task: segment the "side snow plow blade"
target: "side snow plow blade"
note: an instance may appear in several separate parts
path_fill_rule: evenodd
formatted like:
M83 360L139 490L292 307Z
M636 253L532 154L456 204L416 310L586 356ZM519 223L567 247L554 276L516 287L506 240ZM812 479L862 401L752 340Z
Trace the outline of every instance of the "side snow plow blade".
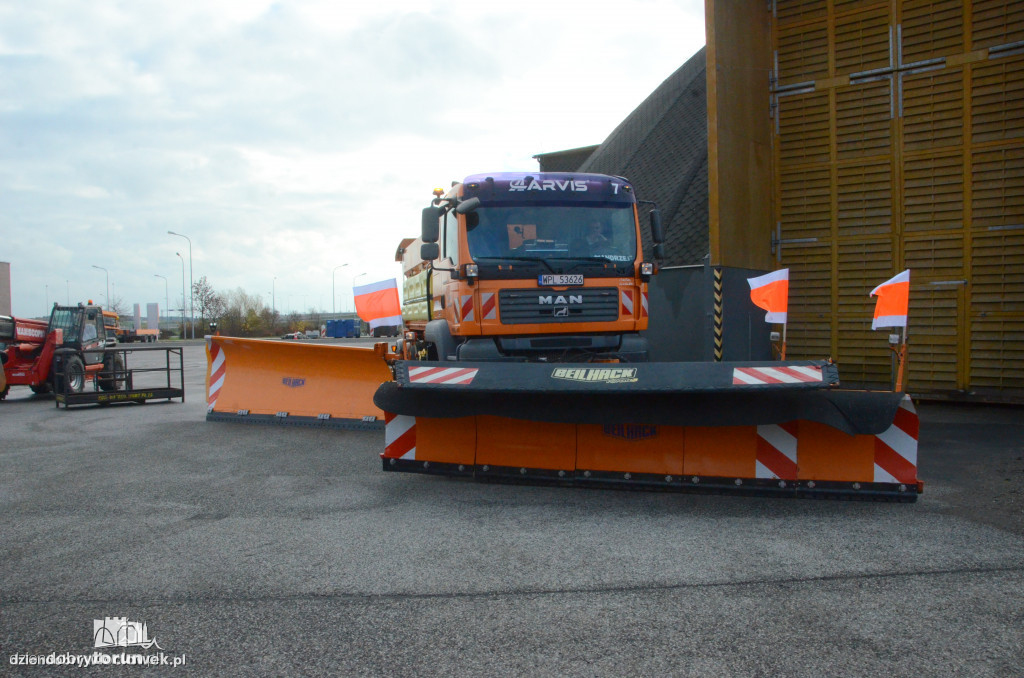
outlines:
M391 373L384 359L373 349L338 346L294 343L215 336L207 338L207 421L236 421L248 423L273 423L356 429L383 429L383 412L372 403L373 394L381 383L391 379Z
M901 396L887 426L876 434L849 434L815 421L797 420L779 424L720 426L638 424L634 423L565 423L530 421L490 415L467 416L455 420L387 413L385 452L381 455L384 470L470 477L481 480L682 491L913 502L924 486L917 478L918 417L909 396Z

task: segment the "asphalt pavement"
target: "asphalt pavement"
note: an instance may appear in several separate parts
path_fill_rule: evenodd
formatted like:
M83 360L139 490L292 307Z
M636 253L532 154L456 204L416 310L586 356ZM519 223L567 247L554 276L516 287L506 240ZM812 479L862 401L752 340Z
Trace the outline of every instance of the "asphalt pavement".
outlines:
M186 401L66 409L17 387L0 408L0 675L241 675L818 676L1010 676L1024 673L1024 408L921 403L920 471L926 492L912 505L499 485L380 471L383 433L205 422L203 348L185 346ZM94 644L94 632L112 618L142 623L152 645L126 654L163 657L168 666L20 665L16 662L118 654Z

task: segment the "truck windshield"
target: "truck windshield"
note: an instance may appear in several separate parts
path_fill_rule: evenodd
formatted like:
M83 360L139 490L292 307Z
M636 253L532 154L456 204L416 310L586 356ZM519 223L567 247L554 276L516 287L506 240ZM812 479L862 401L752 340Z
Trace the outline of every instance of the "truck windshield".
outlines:
M63 342L68 343L78 342L79 338L78 333L82 323L81 322L82 309L74 308L54 308L49 327L50 331L57 329L63 329Z
M632 205L599 206L527 206L517 204L512 206L483 206L466 215L467 237L470 254L473 259L532 259L548 261L560 259L591 259L621 263L634 261L636 257L636 233Z

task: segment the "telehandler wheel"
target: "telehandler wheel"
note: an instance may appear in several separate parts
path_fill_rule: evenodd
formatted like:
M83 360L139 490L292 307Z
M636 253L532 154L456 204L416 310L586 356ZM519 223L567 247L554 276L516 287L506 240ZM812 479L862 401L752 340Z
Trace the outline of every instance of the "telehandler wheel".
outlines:
M124 362L120 354L108 354L104 359L104 367L98 382L101 390L106 391L112 391L117 390L123 387L125 380L123 375L125 369Z
M50 381L46 381L35 385L30 385L32 392L36 394L48 394L53 390L52 385Z
M64 393L80 393L84 390L85 382L85 373L84 364L81 358L77 356L71 356L66 359L64 367L63 379Z
M9 386L4 386L4 387L0 392L0 401L4 400L7 396L9 392Z

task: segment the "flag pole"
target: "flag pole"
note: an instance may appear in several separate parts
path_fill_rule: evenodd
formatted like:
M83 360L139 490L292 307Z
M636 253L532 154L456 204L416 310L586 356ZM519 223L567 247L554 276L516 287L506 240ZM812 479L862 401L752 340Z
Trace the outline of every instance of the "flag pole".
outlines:
M782 340L780 352L780 360L785 361L786 357L787 335L787 331L788 323L783 323Z
M907 351L908 327L904 326L902 333L902 339L900 349L897 355L898 363L897 374L895 388L895 392L903 392L903 386L904 370Z

